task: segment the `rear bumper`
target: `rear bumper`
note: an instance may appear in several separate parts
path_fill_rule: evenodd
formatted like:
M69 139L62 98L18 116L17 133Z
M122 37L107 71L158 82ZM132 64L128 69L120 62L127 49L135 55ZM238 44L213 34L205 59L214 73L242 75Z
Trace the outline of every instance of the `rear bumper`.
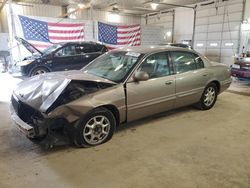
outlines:
M13 105L10 105L11 117L14 122L15 122L15 126L25 135L28 137L32 138L35 137L35 132L34 128L25 122L20 118L18 116L15 112L12 106Z
M234 77L241 78L245 78L250 79L250 71L246 70L232 69L231 70L231 75Z

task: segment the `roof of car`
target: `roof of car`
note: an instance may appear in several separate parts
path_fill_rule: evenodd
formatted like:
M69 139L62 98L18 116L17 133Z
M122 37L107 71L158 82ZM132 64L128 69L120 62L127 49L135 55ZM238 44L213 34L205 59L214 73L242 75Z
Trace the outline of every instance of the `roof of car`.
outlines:
M167 46L160 45L156 45L154 46L150 45L147 45L143 46L137 46L125 47L116 49L116 50L129 51L135 52L143 54L154 53L152 52L163 51L184 51L195 52L191 49L187 48L177 47L166 45Z
M64 47L64 45L73 44L86 44L99 45L104 45L96 42L88 41L83 41L79 42L75 41L77 42L60 42L59 44L63 45Z

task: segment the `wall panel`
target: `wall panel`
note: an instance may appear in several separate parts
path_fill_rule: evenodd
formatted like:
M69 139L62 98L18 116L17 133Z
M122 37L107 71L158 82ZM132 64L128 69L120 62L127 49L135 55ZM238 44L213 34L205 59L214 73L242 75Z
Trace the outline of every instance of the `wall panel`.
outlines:
M243 0L232 0L230 1L226 1L202 7L200 6L197 7L197 13L195 33L194 49L204 54L209 58L213 60L217 60L220 62L228 64L228 65L232 63L232 61L230 61L235 54L238 53L239 39L239 35L242 16L243 4Z

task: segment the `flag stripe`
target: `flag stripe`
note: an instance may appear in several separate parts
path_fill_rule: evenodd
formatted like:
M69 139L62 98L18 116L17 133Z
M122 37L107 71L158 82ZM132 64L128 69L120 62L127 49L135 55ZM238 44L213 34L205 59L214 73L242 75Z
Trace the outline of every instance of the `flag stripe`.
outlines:
M64 40L69 41L79 39L83 39L84 38L83 35L79 35L81 36L72 36L74 37L68 36L50 36L48 37L52 40Z
M21 24L22 28L22 32L25 39L32 44L37 48L40 50L42 50L49 46L50 46L54 43L64 42L79 41L83 41L85 37L84 34L84 30L85 24L83 23L75 23L77 22L72 23L68 23L64 22L62 23L49 21L49 22L38 20L40 19L35 19L28 17L19 15L19 20ZM48 20L52 20L50 19L48 18Z
M127 46L122 45L112 45L106 44L106 46L109 50L118 49L116 48L121 48L122 50L122 48ZM138 41L131 46L140 46L140 42Z
M59 27L64 27L62 28L67 27L82 27L85 25L81 23L81 24L66 23L48 23L48 26Z
M119 25L118 27L122 29L130 29L136 27L140 27L140 25Z
M133 33L140 32L140 28L138 28L135 30L128 31L126 30L127 31L121 30L118 29L118 32L116 33L121 34L126 34Z
M60 30L52 29L48 29L49 33L62 34L70 34L81 33L85 31L82 29L78 30L80 29L74 30Z
M84 36L84 34L83 33L79 33L67 34L63 34L49 33L49 38L54 37L66 37L64 38L69 37L75 37Z
M133 42L140 42L140 38L136 39L133 39L129 41L122 42L118 42L118 45L124 45L133 44Z
M118 36L118 40L121 40L135 38L140 38L140 33L135 33L137 34L126 36L122 35Z
M141 41L141 29L140 25L112 25L99 22L98 23L98 37L99 41L104 43L109 49L119 48L125 46L135 46L140 45Z
M60 27L56 27L48 26L48 30L56 30L61 31L61 30L65 31L78 30L82 30L85 28L83 26L79 27L63 27L65 28Z

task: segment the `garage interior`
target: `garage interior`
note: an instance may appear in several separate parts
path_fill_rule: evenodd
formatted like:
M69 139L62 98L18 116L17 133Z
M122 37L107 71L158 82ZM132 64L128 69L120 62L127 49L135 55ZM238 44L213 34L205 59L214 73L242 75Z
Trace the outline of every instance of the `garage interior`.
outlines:
M95 147L79 149L67 143L47 149L27 139L14 125L9 113L10 99L13 89L24 79L12 77L11 66L32 54L14 40L15 36L21 37L16 19L19 15L56 22L67 20L73 23L78 22L84 22L84 40L98 42L98 22L120 25L140 25L140 45L164 45L170 43L179 43L190 45L193 49L211 60L225 64L229 67L233 65L237 58L250 52L250 0L154 0L150 1L142 0L47 0L0 0L0 60L1 66L0 81L1 85L0 104L0 143L0 187L6 188L13 187L131 187L233 187L250 188L250 118L249 114L250 80L232 77L232 84L226 91L219 95L215 107L208 111L200 111L191 106L185 107L156 115L124 125L119 126L110 142Z

